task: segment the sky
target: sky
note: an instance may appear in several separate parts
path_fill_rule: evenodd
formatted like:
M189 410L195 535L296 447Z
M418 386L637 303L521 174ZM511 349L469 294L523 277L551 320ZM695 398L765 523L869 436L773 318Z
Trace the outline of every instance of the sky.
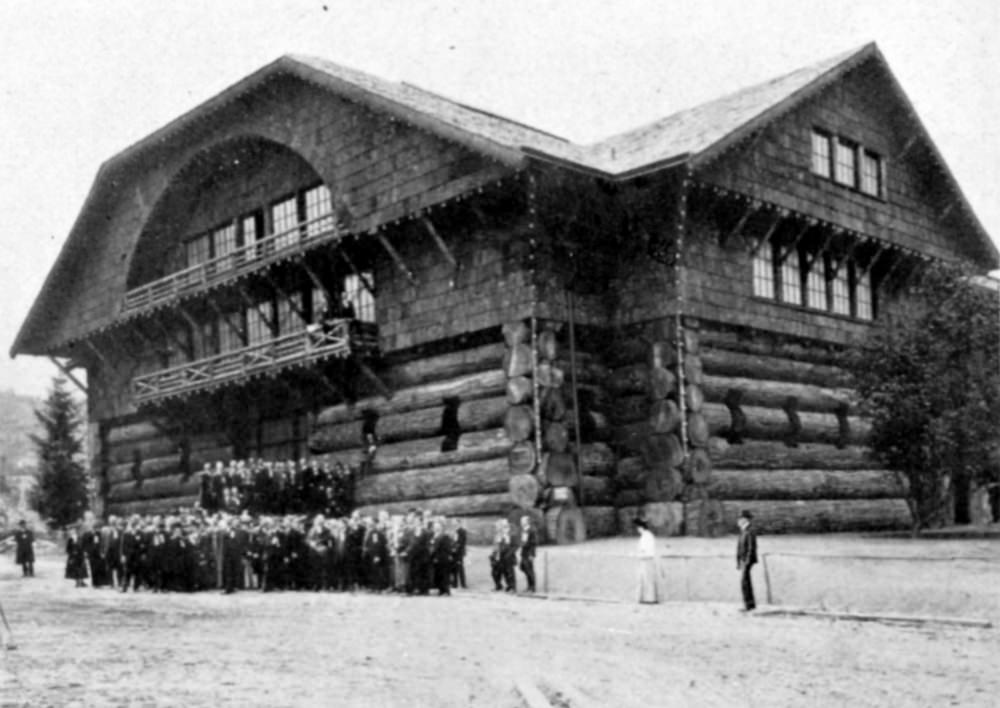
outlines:
M102 162L282 54L317 55L388 79L403 80L581 142L593 141L875 40L989 233L1000 242L1000 154L1000 4L993 0L834 0L531 0L400 1L220 0L167 3L144 0L2 0L0 8L0 206L5 223L0 232L0 389L43 396L57 370L44 358L7 356L14 338L74 222Z

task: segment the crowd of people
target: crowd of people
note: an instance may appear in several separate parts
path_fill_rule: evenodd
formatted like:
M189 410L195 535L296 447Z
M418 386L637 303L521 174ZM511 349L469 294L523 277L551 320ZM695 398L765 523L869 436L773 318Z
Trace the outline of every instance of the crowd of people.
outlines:
M193 509L173 516L133 516L128 519L110 517L107 523L83 530L71 529L68 536L66 576L82 586L88 577L94 587L106 586L121 589L186 592L220 589L227 593L239 590L366 590L448 595L452 587L465 587L464 564L467 534L462 522L412 510L402 517L381 512L375 517L353 513L346 517L326 518L323 514L279 516L240 514Z
M200 474L199 507L210 513L223 511L233 515L249 512L255 514L280 516L306 514L324 514L326 518L343 517L349 513L353 496L355 472L341 463L307 458L298 460L272 461L251 458L247 460L233 460L228 465L221 462L205 464Z

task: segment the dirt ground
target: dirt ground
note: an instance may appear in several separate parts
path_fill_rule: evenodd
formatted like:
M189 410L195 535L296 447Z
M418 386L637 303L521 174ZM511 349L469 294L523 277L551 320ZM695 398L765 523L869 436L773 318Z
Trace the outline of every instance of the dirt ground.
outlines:
M555 706L583 708L579 694L600 706L995 706L1000 704L1000 630L936 625L909 625L741 615L735 606L709 603L669 603L653 606L531 598L493 593L482 587L447 598L357 594L276 593L200 594L121 594L105 589L77 589L61 578L62 557L40 558L35 579L22 580L9 554L0 556L0 601L12 626L18 650L0 654L0 706L434 706L527 706L515 687L517 680L537 685Z

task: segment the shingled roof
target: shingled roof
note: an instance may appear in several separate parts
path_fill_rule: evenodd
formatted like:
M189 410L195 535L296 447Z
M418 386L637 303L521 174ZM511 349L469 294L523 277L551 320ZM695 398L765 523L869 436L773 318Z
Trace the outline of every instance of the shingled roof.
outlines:
M11 349L11 356L24 351L30 333L44 325L45 304L81 242L85 241L94 206L112 197L120 170L137 169L153 151L168 149L187 127L205 119L235 99L252 92L277 75L293 76L456 142L519 169L533 160L549 162L611 180L621 180L683 164L696 168L810 98L864 62L873 61L883 68L944 178L993 265L1000 261L1000 255L969 205L957 183L875 44L868 44L788 74L678 112L644 126L589 144L576 144L552 134L461 103L407 83L390 81L325 60L303 55L284 55L111 158L102 166L77 221Z

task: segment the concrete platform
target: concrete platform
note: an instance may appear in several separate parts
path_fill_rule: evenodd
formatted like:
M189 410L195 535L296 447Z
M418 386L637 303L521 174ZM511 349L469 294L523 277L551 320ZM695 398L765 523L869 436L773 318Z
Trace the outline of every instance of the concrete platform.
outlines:
M760 562L753 574L758 603L837 612L871 613L1000 619L1000 540L987 535L970 538L904 538L856 534L759 536L758 543ZM573 546L547 546L540 549L535 565L540 593L634 603L637 565L634 538L598 539ZM739 578L735 564L736 536L711 539L679 537L657 539L661 585L665 601L678 601L740 603ZM466 569L471 587L491 588L488 559L489 548L471 547ZM519 588L523 588L524 576L518 572Z

